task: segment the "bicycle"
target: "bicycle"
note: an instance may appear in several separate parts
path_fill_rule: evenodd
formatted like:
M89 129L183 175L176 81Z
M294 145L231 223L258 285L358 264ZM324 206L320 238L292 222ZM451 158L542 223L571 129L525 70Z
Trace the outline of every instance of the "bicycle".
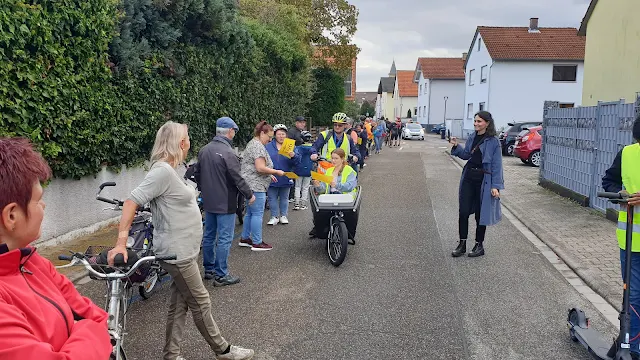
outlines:
M138 256L147 256L153 254L153 228L151 211L149 207L143 207L137 209L132 225L129 231L129 237L126 244L127 248L135 250ZM158 262L154 262L141 269L137 275L131 279L133 280L132 286L137 286L139 294L143 300L149 299L153 294L156 289L156 285L161 282L163 277L167 275ZM116 186L116 182L106 182L101 184L96 199L100 201L114 205L114 207L104 209L120 211L124 203L123 201L116 199L109 199L105 198L100 195L104 188ZM100 247L90 247L88 250L97 250Z
M72 255L59 255L58 259L62 261L69 261L69 264L56 267L61 268L83 265L93 279L107 281L107 300L104 308L108 315L108 331L111 338L113 350L109 360L127 360L126 354L123 346L126 333L126 316L133 288L131 279L141 267L160 261L176 260L176 255L162 256L147 256L140 258L134 250L128 250L128 260L126 264L122 255L118 254L115 258L115 262L113 267L106 266L107 249L98 255L88 255L90 248L84 253L76 253ZM102 272L96 270L98 267Z

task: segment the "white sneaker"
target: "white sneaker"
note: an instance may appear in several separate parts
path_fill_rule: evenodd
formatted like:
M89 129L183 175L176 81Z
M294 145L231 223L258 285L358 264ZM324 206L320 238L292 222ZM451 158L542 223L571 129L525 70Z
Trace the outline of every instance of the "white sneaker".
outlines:
M238 346L231 345L230 352L226 354L220 354L216 356L216 359L221 360L249 360L253 358L255 353L254 350L242 348Z
M279 219L275 217L271 217L271 218L267 224L272 226L277 224L279 223Z
M309 207L305 204L303 204L300 206L300 210L307 210L308 208Z
M285 216L281 216L279 221L280 221L281 224L289 224L289 221L287 217Z

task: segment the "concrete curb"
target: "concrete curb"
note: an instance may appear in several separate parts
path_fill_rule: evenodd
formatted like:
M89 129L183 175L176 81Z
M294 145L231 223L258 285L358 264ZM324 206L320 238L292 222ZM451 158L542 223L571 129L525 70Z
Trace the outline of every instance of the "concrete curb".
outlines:
M558 256L570 269L576 273L583 282L604 299L619 312L621 308L619 296L610 292L608 286L600 281L594 279L589 273L589 269L585 267L566 252L563 246L559 243L558 239L540 226L528 220L524 213L516 206L511 203L508 199L501 198L502 205L507 209L527 228L534 234ZM463 160L451 155L450 150L444 151L459 165L463 167L467 164Z

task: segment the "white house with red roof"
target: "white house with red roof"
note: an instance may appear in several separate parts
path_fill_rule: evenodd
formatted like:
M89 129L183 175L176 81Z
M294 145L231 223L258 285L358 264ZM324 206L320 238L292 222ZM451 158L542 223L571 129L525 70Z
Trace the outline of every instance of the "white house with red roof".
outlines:
M417 119L419 123L434 125L444 123L446 119L453 120L462 120L465 95L465 73L463 68L464 64L464 54L463 57L455 58L419 58L414 73L414 82L418 83Z
M581 105L585 47L585 38L578 35L578 28L552 28L538 27L538 18L531 18L529 27L489 27L481 26L477 28L464 65L465 73L464 127L467 132L473 131L473 118L475 113L481 110L486 110L491 112L499 130L510 122L535 121L542 121L545 101L558 101L561 107L572 107Z

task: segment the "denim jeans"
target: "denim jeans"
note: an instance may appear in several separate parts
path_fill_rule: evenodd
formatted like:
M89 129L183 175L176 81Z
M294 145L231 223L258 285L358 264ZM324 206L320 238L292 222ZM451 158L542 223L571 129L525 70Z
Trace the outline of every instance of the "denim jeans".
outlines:
M247 239L251 238L252 243L256 245L262 243L262 226L266 200L267 196L267 192L253 192L256 199L254 203L250 206L247 199L246 206L246 214L244 219L242 235L241 234L242 239Z
M203 243L203 264L206 273L215 272L216 276L222 277L228 275L228 269L227 262L231 245L233 241L234 235L236 214L217 214L205 212L205 221Z
M374 137L376 147L376 151L380 152L382 145L382 141L381 137Z
M631 257L631 275L629 283L630 293L630 334L631 352L640 353L639 343L640 345L640 314L639 316L640 308L640 253L632 252ZM626 260L625 257L625 251L621 249L620 252L621 272L624 276L624 269Z
M291 189L290 187L275 187L271 186L273 187L269 187L267 194L268 194L269 207L271 212L271 216L274 217L287 216L288 212L288 202L289 196Z
M296 203L300 204L300 199L306 204L309 200L309 190L311 181L311 177L300 177L295 180L295 197Z

